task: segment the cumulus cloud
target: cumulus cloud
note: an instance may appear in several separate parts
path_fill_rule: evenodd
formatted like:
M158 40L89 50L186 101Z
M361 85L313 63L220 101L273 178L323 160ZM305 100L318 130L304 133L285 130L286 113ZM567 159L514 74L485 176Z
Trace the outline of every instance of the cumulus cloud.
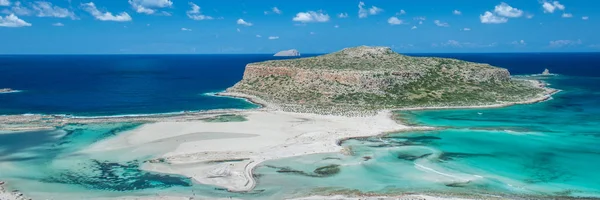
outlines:
M512 7L506 3L502 2L502 3L496 6L495 7L494 11L497 15L505 17L514 18L520 17L523 15L523 11L516 8Z
M501 17L494 14L491 12L487 11L482 15L480 15L480 19L481 23L488 24L495 24L506 23L508 20L509 19L505 17Z
M281 10L276 7L274 7L272 8L272 12L273 12L277 14L281 14L283 12Z
M19 18L16 15L12 14L11 14L4 17L0 16L0 27L13 27L11 28L17 27L21 27L29 26L33 25Z
M424 17L417 17L413 18L415 21L419 21L418 24L423 24L423 20L424 21L427 19Z
M565 6L558 1L548 2L550 1L544 1L542 2L542 6L543 8L545 13L554 13L555 10L565 10L566 8Z
M412 25L411 30L417 29L417 26L413 26Z
M12 3L8 0L0 0L0 6L10 6L11 4Z
M454 10L453 13L455 15L461 15L462 13L462 12L458 10Z
M557 48L567 46L573 46L582 44L582 41L580 40L572 41L574 40L556 40L554 41L550 41L549 44L550 47L554 47Z
M338 16L338 18L348 18L348 14L346 13L340 13L336 16Z
M213 17L205 15L202 14L199 6L191 2L189 2L190 7L191 5L191 10L188 10L186 13L189 18L195 20L212 20L213 18Z
M269 36L268 39L271 40L275 40L280 38L277 36Z
M240 19L237 20L237 24L239 25L248 26L252 26L253 24L244 20L240 18Z
M57 26L61 27L65 25L63 24L59 22L60 23L55 23L51 25L53 26Z
M406 13L406 11L404 10L399 10L401 11L395 14L398 15L405 15Z
M384 11L382 10L384 9L379 8L375 6L373 6L369 8L365 8L365 3L361 1L358 6L359 8L358 14L359 18L365 18L369 16L367 15L376 15Z
M389 24L394 25L398 25L403 24L403 21L399 19L396 17L390 17L387 21Z
M441 20L436 20L434 21L435 25L442 27L449 27L450 25L448 23L440 21Z
M582 20L588 20L590 18L588 16L584 16L583 15Z
M128 2L137 13L152 14L153 14L158 10L156 9L162 8L171 7L174 3L170 0L129 0Z
M65 8L62 8L58 6L52 5L52 3L43 1L37 1L32 4L32 8L38 17L49 17L64 18L69 17L72 19L76 19L76 17L74 13Z
M181 31L192 31L192 29L185 28L181 28Z
M574 16L570 13L563 13L562 16L564 18L570 18Z
M305 23L312 22L327 22L330 20L330 16L329 15L324 13L321 11L316 11L318 12L313 11L310 11L306 12L301 12L297 13L293 20L294 21Z
M93 2L88 2L90 3L85 3L81 4L82 8L93 16L98 20L105 21L113 21L122 22L131 21L132 19L130 15L126 12L122 12L117 15L114 15L110 12L103 12L99 11Z

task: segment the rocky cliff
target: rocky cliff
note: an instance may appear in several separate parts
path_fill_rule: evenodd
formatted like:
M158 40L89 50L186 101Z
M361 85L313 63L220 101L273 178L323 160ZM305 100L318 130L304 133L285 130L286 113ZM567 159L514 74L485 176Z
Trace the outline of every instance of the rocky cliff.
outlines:
M315 57L261 62L248 64L244 73L243 79L226 91L253 95L275 104L290 108L312 108L325 109L329 108L344 109L374 109L431 106L460 106L493 104L503 102L521 101L542 94L543 90L527 81L511 79L509 71L505 69L483 64L443 58L412 57L398 54L385 47L363 47L349 48L330 54Z

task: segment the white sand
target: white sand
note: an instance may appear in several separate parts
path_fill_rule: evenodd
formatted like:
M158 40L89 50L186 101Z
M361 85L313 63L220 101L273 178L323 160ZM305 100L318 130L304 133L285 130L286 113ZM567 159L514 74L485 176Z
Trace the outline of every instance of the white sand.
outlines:
M188 176L201 183L223 187L233 191L248 191L254 189L255 183L251 177L254 167L266 160L318 153L337 152L343 150L336 142L344 138L378 135L385 132L405 130L410 128L392 121L390 112L382 112L375 116L367 117L348 117L293 113L262 110L264 111L250 111L243 113L249 121L241 122L228 122L214 123L198 121L194 122L162 122L144 125L138 129L121 134L113 138L98 143L83 152L87 153L124 148L133 148L139 150L148 149L148 147L165 148L166 153L158 158L165 158L168 163L149 163L142 166L146 170ZM247 159L242 161L228 162L210 162L231 159Z

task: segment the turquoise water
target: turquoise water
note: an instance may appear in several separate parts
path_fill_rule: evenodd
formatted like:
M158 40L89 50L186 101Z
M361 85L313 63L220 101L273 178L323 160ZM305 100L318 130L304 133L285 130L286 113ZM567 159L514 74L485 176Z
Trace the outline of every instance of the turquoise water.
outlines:
M352 149L353 156L337 154L314 155L268 162L257 170L263 187L271 187L290 193L304 193L298 190L320 193L353 192L396 193L410 192L466 194L476 193L540 197L600 197L600 149L600 79L591 77L573 77L559 76L545 79L554 87L564 89L550 101L529 105L522 105L496 109L456 110L400 112L408 123L440 127L441 130L390 134L384 137L373 137L346 141L342 145ZM340 172L334 176L317 178L301 173L291 173L280 168L285 167L308 173L319 167L332 164L340 165Z
M564 90L547 102L493 109L400 112L402 118L408 123L439 127L439 130L431 131L396 133L383 137L372 137L345 141L342 145L352 151L352 156L335 153L303 156L265 162L255 170L258 187L250 193L231 193L213 186L197 184L185 176L153 173L139 170L145 160L169 150L167 145L138 155L131 148L109 152L83 154L79 151L97 142L142 125L129 123L91 124L84 125L76 124L59 127L55 130L0 134L0 180L9 181L11 189L19 189L35 199L80 199L88 197L102 197L157 194L183 196L234 197L246 199L274 199L311 194L354 193L370 193L383 194L396 193L469 194L473 193L544 198L557 197L600 197L600 142L600 78L557 76L544 79L554 87Z

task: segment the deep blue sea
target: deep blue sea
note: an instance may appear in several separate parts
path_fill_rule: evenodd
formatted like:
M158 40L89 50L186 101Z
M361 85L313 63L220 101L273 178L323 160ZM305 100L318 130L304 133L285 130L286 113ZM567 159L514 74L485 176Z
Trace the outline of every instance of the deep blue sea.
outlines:
M40 114L67 114L85 116L162 113L227 108L249 108L254 106L240 99L210 97L202 94L221 91L233 85L242 78L244 68L247 63L275 59L272 55L18 55L16 56L0 56L0 88L11 88L23 92L0 95L0 115L33 113ZM573 76L594 76L598 74L600 62L599 53L548 53L540 54L528 53L526 54L415 54L415 56L432 56L456 58L470 61L489 63L496 66L507 68L514 74L529 74L540 73L545 67L555 73Z
M13 133L0 133L0 179L9 181L11 186L35 197L51 197L55 199L160 194L189 196L196 194L212 197L236 197L244 199L278 199L310 193L324 194L364 192L378 194L401 193L466 194L506 195L512 197L539 199L561 199L571 197L600 197L600 74L600 53L528 53L524 54L419 54L414 56L429 56L448 57L491 64L509 69L513 75L546 81L551 87L563 90L550 100L536 104L487 109L412 111L399 113L405 122L441 128L439 130L395 133L386 136L347 140L341 144L352 150L352 156L336 153L301 156L265 162L254 171L259 183L255 191L248 193L230 193L211 186L195 183L186 177L140 171L141 161L152 157L143 157L133 160L111 160L108 154L96 158L74 153L97 142L137 127L141 124L119 123L83 125L73 124L51 130ZM218 108L250 108L254 106L242 100L207 96L203 93L223 90L241 79L245 63L273 59L270 55L146 55L142 56L116 55L112 56L0 56L0 88L7 87L23 91L18 93L0 94L0 114L46 113L84 115L113 115L176 112L184 110L202 110ZM339 173L325 177L306 176L321 166L339 164ZM541 73L546 67L557 76L528 76ZM284 173L279 169L292 169L297 173ZM130 152L118 152L124 156Z

